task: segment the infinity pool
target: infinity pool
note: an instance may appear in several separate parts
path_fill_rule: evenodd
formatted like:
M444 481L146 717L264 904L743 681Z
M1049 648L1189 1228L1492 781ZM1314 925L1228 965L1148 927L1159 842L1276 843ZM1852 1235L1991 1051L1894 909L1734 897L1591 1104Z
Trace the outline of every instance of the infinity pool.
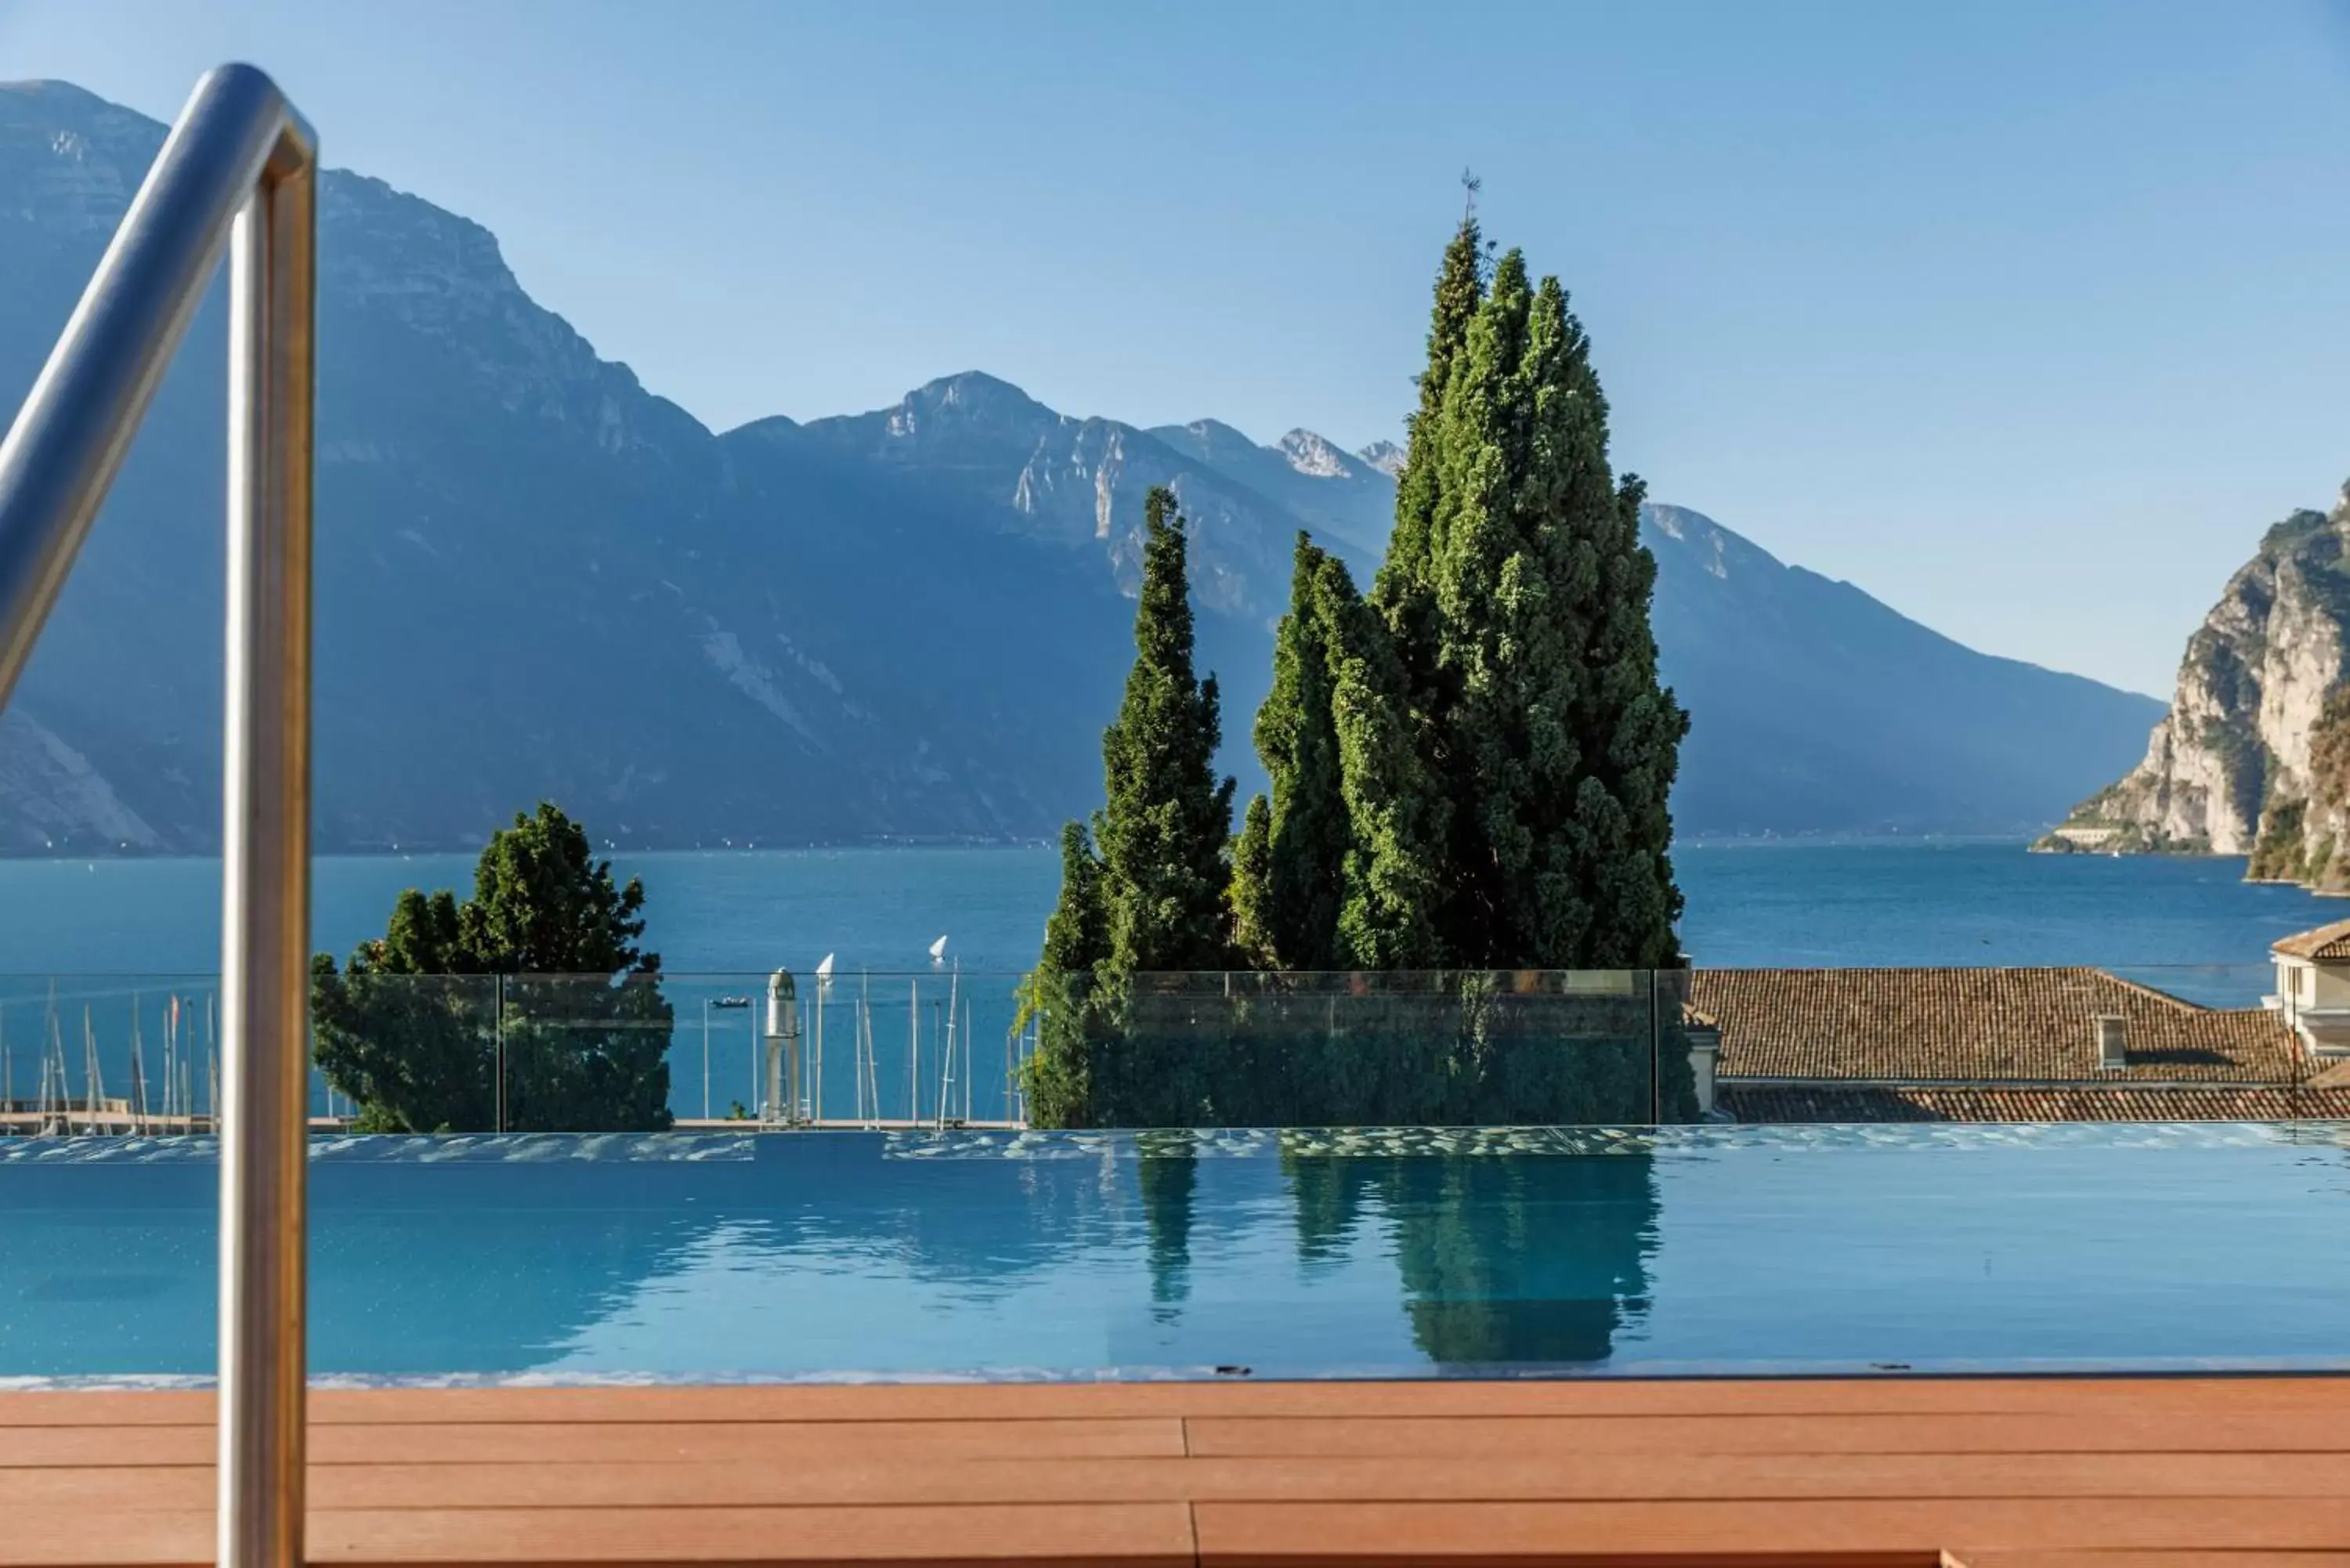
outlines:
M2350 1126L1942 1127L1092 1135L875 1134L336 1139L314 1146L310 1365L321 1377L503 1379L1409 1376L1440 1374L2350 1366ZM0 1145L0 1379L202 1376L213 1367L215 1153L208 1141L90 1138Z

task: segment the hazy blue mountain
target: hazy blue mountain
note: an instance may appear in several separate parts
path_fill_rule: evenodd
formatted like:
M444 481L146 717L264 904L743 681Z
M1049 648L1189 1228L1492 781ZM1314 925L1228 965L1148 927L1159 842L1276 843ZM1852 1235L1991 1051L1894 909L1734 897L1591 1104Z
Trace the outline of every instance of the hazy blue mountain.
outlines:
M1844 831L2012 831L2050 820L2075 779L2102 783L2105 758L2133 759L2164 704L2083 678L1975 651L1899 614L1851 585L1783 562L1735 533L1687 508L1655 504L1644 509L1644 537L1659 560L1654 616L1664 674L1693 717L1673 806L1679 822L1712 833Z
M1323 542L1360 562L1375 563L1383 553L1392 516L1395 488L1391 474L1364 458L1343 452L1325 438L1305 430L1292 430L1274 446L1261 446L1232 427L1211 419L1185 425L1155 428L1149 433L1211 468L1243 483L1302 519Z
M1350 454L1303 431L1265 447L1213 421L1155 431L1058 412L976 371L930 383L889 410L803 424L769 419L720 436L644 388L523 291L485 229L370 179L330 170L322 187L317 587L317 838L323 849L470 845L514 809L552 795L616 842L641 846L1045 836L1098 796L1100 736L1125 674L1143 490L1171 483L1193 520L1202 659L1223 679L1229 763L1243 769L1298 527L1321 534L1369 577L1392 506L1392 447ZM1668 671L1698 717L1677 810L1688 831L2006 827L2047 821L2134 757L2158 703L1968 651L1841 585L1788 566L1692 514L1658 509L1659 622ZM217 839L224 314L216 290L159 400L0 732L0 851L205 848ZM0 409L28 386L162 136L161 126L66 85L0 87Z
M1102 418L1079 418L1055 412L1006 381L974 370L931 381L888 410L815 421L793 428L801 445L904 478L924 493L989 511L1003 531L1057 545L1104 554L1120 587L1130 592L1139 579L1144 494L1156 484L1173 488L1191 524L1196 594L1202 609L1270 625L1285 607L1293 535L1301 520L1285 510L1284 498L1257 487L1254 475L1215 463L1156 432ZM775 435L790 422L769 419L744 429Z
M891 476L776 443L723 442L528 299L485 230L374 181L329 171L322 192L317 618L318 838L324 847L465 844L542 794L560 799L604 836L643 845L1048 833L1081 799L1121 673L1110 657L1131 614L1107 574L998 532L937 496L908 497ZM224 319L217 290L168 382L51 624L0 745L0 846L175 848L210 845L217 836ZM162 128L68 87L0 89L0 405L15 406L162 136Z

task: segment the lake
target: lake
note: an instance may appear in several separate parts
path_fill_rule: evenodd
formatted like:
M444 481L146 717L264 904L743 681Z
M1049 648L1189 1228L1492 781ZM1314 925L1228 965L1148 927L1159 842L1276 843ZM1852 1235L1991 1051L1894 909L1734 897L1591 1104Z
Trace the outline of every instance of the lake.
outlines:
M671 1106L684 1116L758 1102L758 1010L726 1003L754 995L779 964L805 977L829 953L838 977L823 1009L834 1059L815 1085L828 1114L858 1112L857 1079L869 1078L882 1115L933 1116L942 1096L983 1117L1006 1113L1013 973L1031 963L1057 888L1057 851L1045 846L691 852L615 856L618 869L646 883L649 946L662 954L676 1016ZM2031 856L2016 842L1694 843L1678 850L1687 952L1704 966L2095 965L2211 1005L2254 1005L2269 986L2268 945L2281 936L2337 917L2345 907L2291 888L2245 885L2241 859ZM0 1097L31 1095L54 996L68 1081L81 1093L89 1053L118 1094L140 1038L145 1080L170 1077L201 1107L207 1047L182 1047L176 1075L157 1066L177 996L201 1011L217 960L219 878L216 860L0 861ZM382 927L400 888L471 886L471 857L322 857L314 876L314 944L339 955ZM927 948L943 934L950 961L934 967ZM947 1060L960 1019L961 1057Z
M2241 859L2030 856L2013 841L1694 843L1675 855L1687 901L1684 946L1695 962L1711 966L2031 965L2262 966L2276 937L2350 913L2343 905L2289 888L2244 884ZM646 883L649 943L674 973L764 973L780 964L805 971L830 951L841 971L927 969L927 946L941 934L966 970L1019 970L1032 961L1057 888L1057 852L1046 846L708 851L615 856L616 868ZM109 861L0 860L0 974L206 974L217 964L219 877L216 860L131 859ZM382 928L391 901L403 887L470 888L471 857L321 857L313 878L315 945L339 954Z

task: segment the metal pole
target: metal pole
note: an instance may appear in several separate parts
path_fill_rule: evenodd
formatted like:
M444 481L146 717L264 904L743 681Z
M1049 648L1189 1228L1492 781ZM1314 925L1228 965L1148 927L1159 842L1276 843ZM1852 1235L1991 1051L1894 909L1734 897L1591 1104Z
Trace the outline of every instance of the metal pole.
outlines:
M505 1110L505 1049L504 1033L504 996L505 977L502 974L495 977L494 990L494 1131L502 1136L504 1130Z
M313 393L314 389L316 149L298 130L278 137L255 188L235 217L230 243L228 559L224 800L223 1087L218 1565L222 1568L296 1568L304 1558L307 1087L309 912Z
M1651 1103L1650 1127L1661 1126L1661 1054L1662 1049L1660 974L1653 970L1649 971L1649 1012Z
M796 1098L802 1086L801 1034L799 1006L795 979L787 970L778 969L769 977L766 998L765 1070L761 1117L764 1123L789 1127L796 1124Z

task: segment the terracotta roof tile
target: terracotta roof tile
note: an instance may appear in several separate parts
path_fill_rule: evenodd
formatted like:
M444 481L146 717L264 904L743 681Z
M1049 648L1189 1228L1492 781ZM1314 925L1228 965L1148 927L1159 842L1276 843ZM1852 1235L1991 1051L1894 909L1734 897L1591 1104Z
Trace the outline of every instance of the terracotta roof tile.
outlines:
M2350 1088L2317 1089L2272 1085L2085 1085L2005 1089L1902 1085L1795 1086L1723 1084L1718 1103L1738 1123L2237 1121L2350 1120Z
M1695 970L1688 1004L1720 1021L1721 1076L1818 1080L1854 1079L1901 1082L2022 1081L2291 1083L2304 1075L2295 1033L2269 1009L2209 1009L2093 968L2036 969L1939 968L1852 970ZM2109 1073L2098 1067L2095 1018L2123 1017L2127 1066Z
M2350 920L2342 920L2289 936L2272 944L2272 951L2283 955L2318 961L2350 959Z

